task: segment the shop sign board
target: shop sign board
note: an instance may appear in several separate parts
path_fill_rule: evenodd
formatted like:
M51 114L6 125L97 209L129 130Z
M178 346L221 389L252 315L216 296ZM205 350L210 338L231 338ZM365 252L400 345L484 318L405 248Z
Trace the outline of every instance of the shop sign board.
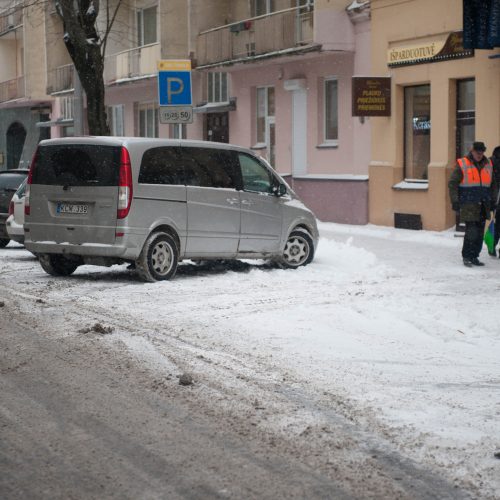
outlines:
M162 60L157 62L158 72L158 91L160 110L160 123L192 123L193 119L192 102L191 67L191 60Z
M352 79L352 116L391 116L391 77L368 77L354 76Z
M436 62L452 59L456 59L470 57L474 57L474 50L463 48L463 31L456 31L443 36L427 39L427 41L413 44L391 47L387 52L387 63L389 67L396 67L406 65L411 65Z

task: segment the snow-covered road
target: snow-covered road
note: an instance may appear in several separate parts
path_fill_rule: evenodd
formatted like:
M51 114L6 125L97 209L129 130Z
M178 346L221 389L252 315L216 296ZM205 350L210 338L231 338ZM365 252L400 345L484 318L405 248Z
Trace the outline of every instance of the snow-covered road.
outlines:
M28 252L12 243L0 253L0 300L11 302L18 312L33 318L36 326L70 336L98 322L115 330L102 340L132 353L147 367L157 370L159 382L186 371L193 374L198 395L216 401L222 411L250 417L258 429L292 439L307 436L309 441L331 447L331 455L344 453L347 463L360 445L370 448L374 436L409 459L477 497L496 498L500 489L500 461L493 455L500 450L500 315L500 259L492 259L483 251L484 268L466 268L461 264L460 251L462 241L451 232L406 231L369 225L364 227L320 223L321 240L315 260L307 267L292 271L271 268L264 263L241 262L211 268L185 263L171 282L143 284L124 265L111 268L80 267L72 277L58 279L46 275ZM337 442L327 434L334 414L358 430L353 443Z

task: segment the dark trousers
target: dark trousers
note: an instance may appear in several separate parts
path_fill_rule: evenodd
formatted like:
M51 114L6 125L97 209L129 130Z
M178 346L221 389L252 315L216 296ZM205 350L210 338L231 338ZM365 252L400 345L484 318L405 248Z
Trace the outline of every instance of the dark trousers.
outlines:
M495 214L494 235L494 243L495 249L500 239L500 209L497 209Z
M478 257L482 249L483 243L485 225L485 221L483 218L481 221L465 222L465 232L462 251L462 257L465 259L473 259Z

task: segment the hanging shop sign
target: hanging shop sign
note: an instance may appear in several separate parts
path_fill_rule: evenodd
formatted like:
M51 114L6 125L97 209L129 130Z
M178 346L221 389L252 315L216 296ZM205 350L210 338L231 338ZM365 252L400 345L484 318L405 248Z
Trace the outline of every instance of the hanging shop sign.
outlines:
M463 44L463 31L457 31L444 36L440 37L417 44L391 47L387 53L387 62L389 67L394 67L444 61L445 60L464 58L474 56L474 50L470 49L464 49Z
M352 79L352 116L391 116L391 77L362 77L354 76Z

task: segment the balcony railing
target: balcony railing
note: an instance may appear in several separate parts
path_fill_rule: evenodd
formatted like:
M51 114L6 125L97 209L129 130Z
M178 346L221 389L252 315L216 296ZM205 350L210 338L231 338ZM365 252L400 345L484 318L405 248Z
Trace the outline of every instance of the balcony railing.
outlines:
M48 72L47 93L52 94L58 92L68 91L74 89L74 64L68 64L66 65L60 66Z
M21 25L23 21L23 15L22 8L9 14L5 14L0 16L0 35L1 35Z
M253 18L208 30L199 34L197 41L197 61L199 66L250 58L283 50L296 48L313 42L313 13L312 6L307 5L279 11L266 15Z
M0 83L0 102L3 102L11 100L20 98L25 96L25 84L24 75L15 79L13 79Z
M104 78L105 84L110 84L118 82L121 80L128 80L142 77L157 73L157 61L161 58L160 43L152 44L127 50L116 54L110 55L105 58L104 73Z

